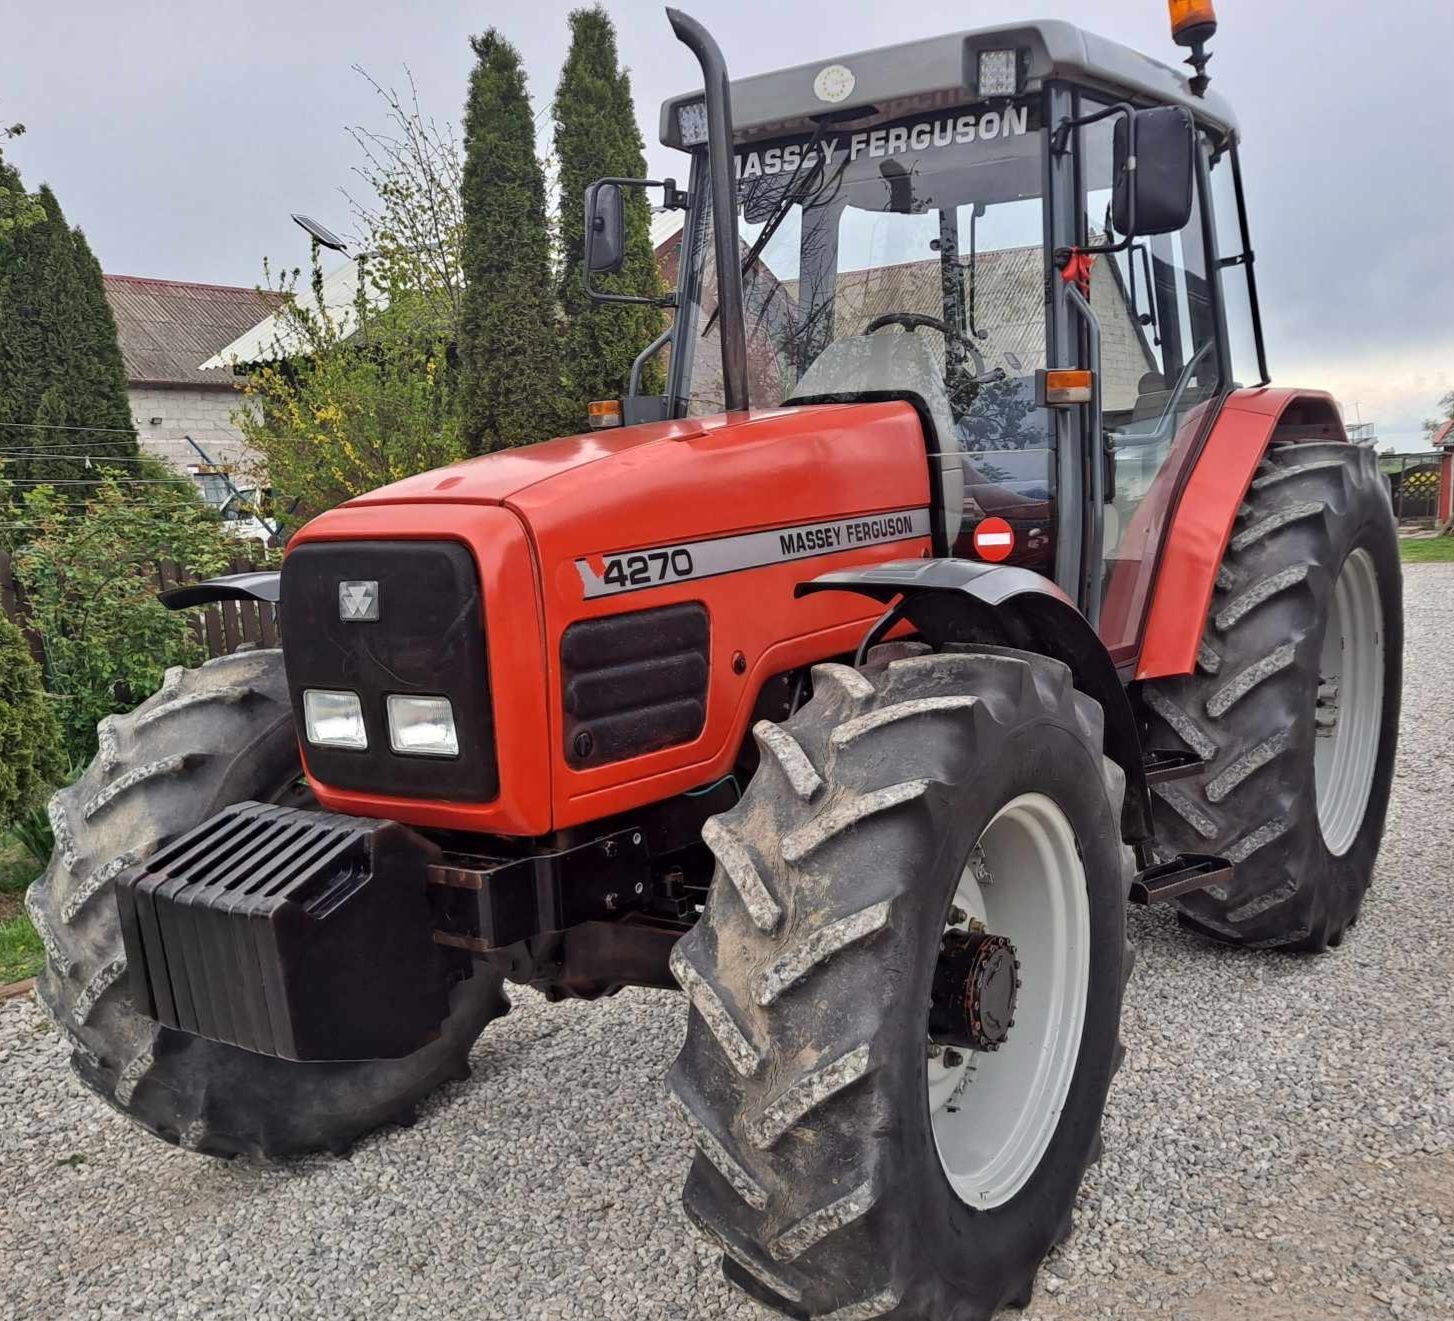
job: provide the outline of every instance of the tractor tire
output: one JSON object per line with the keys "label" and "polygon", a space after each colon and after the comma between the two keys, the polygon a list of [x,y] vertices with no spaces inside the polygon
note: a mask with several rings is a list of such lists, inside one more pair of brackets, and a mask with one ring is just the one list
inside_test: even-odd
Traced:
{"label": "tractor tire", "polygon": [[[1102,712],[1059,662],[1004,648],[873,661],[862,671],[831,663],[814,669],[814,698],[782,725],[757,725],[762,764],[738,805],[703,830],[719,864],[701,919],[673,951],[673,971],[691,1001],[686,1040],[668,1082],[697,1147],[683,1196],[688,1217],[723,1250],[726,1277],[757,1300],[789,1316],[849,1320],[984,1321],[1005,1305],[1027,1305],[1043,1256],[1069,1233],[1073,1201],[1088,1164],[1098,1157],[1104,1099],[1121,1055],[1118,1020],[1130,961],[1123,908],[1133,871],[1119,828],[1125,776],[1102,753]],[[1022,983],[1004,1050],[951,1053],[928,1041],[928,1013],[942,944],[979,921],[1014,942]],[[1036,861],[1035,813],[1064,824],[1039,842],[1055,867]]]}
{"label": "tractor tire", "polygon": [[1154,786],[1158,850],[1221,855],[1235,864],[1231,882],[1182,899],[1183,922],[1212,938],[1234,944],[1315,952],[1338,944],[1359,913],[1382,838],[1395,756],[1402,671],[1403,621],[1400,557],[1388,489],[1372,451],[1345,443],[1276,445],[1258,468],[1220,567],[1194,674],[1142,685],[1152,747],[1182,743],[1207,763],[1199,777]]}
{"label": "tractor tire", "polygon": [[56,844],[47,872],[27,891],[27,908],[48,955],[36,989],[72,1046],[72,1064],[83,1083],[117,1110],[168,1142],[215,1156],[250,1155],[277,1158],[323,1149],[341,1153],[357,1138],[387,1121],[410,1123],[416,1103],[446,1080],[467,1077],[469,1048],[487,1023],[508,1009],[499,976],[479,965],[455,985],[438,1038],[404,1059],[338,1063],[301,1063],[270,1057],[160,1026],[132,1010],[114,887],[116,875],[230,804],[250,799],[299,803],[301,769],[280,651],[250,651],[210,661],[196,670],[169,669],[162,689],[130,714],[106,718],[99,727],[99,754],[76,784],[57,793],[49,806]]}

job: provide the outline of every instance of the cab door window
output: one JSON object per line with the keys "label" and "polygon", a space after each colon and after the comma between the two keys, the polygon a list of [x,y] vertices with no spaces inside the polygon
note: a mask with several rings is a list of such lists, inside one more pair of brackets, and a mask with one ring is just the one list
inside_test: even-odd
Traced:
{"label": "cab door window", "polygon": [[[1092,268],[1090,302],[1101,325],[1100,383],[1105,437],[1113,455],[1104,516],[1101,636],[1120,660],[1135,649],[1159,549],[1182,472],[1196,451],[1208,411],[1223,389],[1217,301],[1199,195],[1188,223],[1180,232],[1134,238],[1122,251],[1101,255]],[[1115,116],[1081,129],[1081,177],[1084,188],[1083,236],[1089,248],[1120,243],[1112,223],[1113,147]]]}

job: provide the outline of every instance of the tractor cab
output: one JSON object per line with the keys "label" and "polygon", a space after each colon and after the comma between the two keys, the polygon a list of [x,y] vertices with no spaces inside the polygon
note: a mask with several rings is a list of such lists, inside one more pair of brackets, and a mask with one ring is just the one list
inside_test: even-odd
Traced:
{"label": "tractor cab", "polygon": [[[1009,560],[1052,577],[1093,619],[1119,660],[1134,654],[1168,503],[1233,379],[1223,269],[1236,266],[1238,329],[1260,345],[1249,249],[1242,243],[1229,258],[1219,249],[1211,195],[1222,193],[1224,233],[1246,234],[1234,113],[1219,95],[1196,95],[1186,77],[1129,49],[1059,21],[958,33],[735,81],[731,86],[734,245],[741,277],[747,394],[754,408],[898,397],[913,400],[928,433],[952,554],[974,559],[974,531],[987,517],[1008,521],[1013,535]],[[706,107],[701,93],[669,99],[661,110],[661,140],[692,155],[690,188],[667,198],[686,205],[674,325],[650,352],[670,351],[666,397],[626,401],[627,415],[713,415],[727,407]]]}

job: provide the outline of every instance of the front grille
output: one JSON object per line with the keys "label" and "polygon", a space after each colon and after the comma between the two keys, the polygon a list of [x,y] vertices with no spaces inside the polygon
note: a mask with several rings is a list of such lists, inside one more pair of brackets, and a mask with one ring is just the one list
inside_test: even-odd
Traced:
{"label": "front grille", "polygon": [[691,741],[701,734],[706,716],[710,631],[707,610],[696,602],[579,621],[566,630],[561,643],[565,746],[567,764],[580,768],[612,763]]}
{"label": "front grille", "polygon": [[432,934],[426,872],[438,849],[397,823],[244,802],[224,810],[117,879],[117,900],[135,1008],[168,1027],[293,1061],[398,1058],[415,1052],[436,1030],[448,1012],[446,968]]}
{"label": "front grille", "polygon": [[[282,572],[281,614],[286,668],[298,731],[304,733],[302,694],[305,688],[348,690],[360,695],[368,737],[368,749],[360,751],[303,744],[309,773],[329,787],[396,796],[482,803],[497,798],[499,788],[482,603],[478,576],[470,551],[458,542],[320,542],[303,544],[287,555]],[[391,750],[385,705],[389,694],[448,697],[454,710],[460,749],[456,758],[399,755]],[[343,619],[342,613],[364,599],[354,590],[344,604],[339,589],[344,584],[377,583],[358,619]]]}

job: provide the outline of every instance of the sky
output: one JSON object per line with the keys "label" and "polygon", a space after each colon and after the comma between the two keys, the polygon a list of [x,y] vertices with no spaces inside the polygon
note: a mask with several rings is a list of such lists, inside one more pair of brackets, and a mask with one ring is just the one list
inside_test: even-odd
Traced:
{"label": "sky", "polygon": [[[468,37],[494,24],[521,49],[546,149],[550,101],[566,49],[568,0],[465,4],[442,0],[371,6],[364,0],[261,0],[226,6],[138,0],[0,0],[0,124],[26,123],[27,134],[3,147],[31,187],[48,181],[108,272],[249,286],[261,281],[263,257],[290,266],[306,261],[307,239],[288,214],[303,211],[346,234],[350,217],[341,194],[360,158],[345,128],[383,125],[383,107],[355,65],[390,85],[413,73],[426,112],[457,122],[471,62]],[[1331,389],[1352,421],[1375,422],[1384,447],[1422,447],[1421,423],[1454,385],[1454,104],[1446,63],[1454,41],[1454,5],[1444,0],[1217,0],[1221,23],[1209,72],[1238,110],[1270,365],[1275,383]],[[680,0],[717,35],[734,77],[913,39],[1034,16],[1067,19],[1171,63],[1183,53],[1171,44],[1163,0],[918,1],[913,7],[874,0],[839,0],[832,6],[781,0]],[[684,175],[683,158],[656,143],[659,103],[696,82],[694,61],[672,36],[661,6],[637,0],[607,0],[633,84],[651,171]]]}

